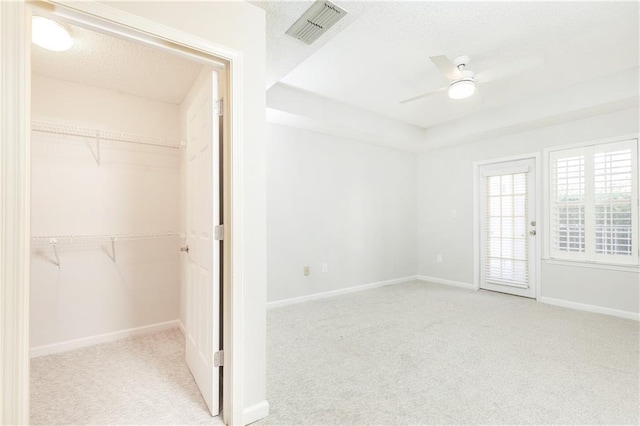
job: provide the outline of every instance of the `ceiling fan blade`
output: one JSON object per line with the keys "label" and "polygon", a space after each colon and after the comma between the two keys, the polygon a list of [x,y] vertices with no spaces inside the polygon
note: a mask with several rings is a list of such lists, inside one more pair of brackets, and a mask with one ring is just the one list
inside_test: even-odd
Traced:
{"label": "ceiling fan blade", "polygon": [[484,83],[508,77],[542,65],[544,64],[544,55],[535,55],[520,59],[504,65],[478,73],[475,77],[476,81]]}
{"label": "ceiling fan blade", "polygon": [[433,56],[429,58],[444,75],[447,79],[451,80],[455,80],[464,78],[464,76],[458,68],[444,55],[438,56]]}
{"label": "ceiling fan blade", "polygon": [[398,102],[402,104],[403,104],[412,102],[444,91],[448,88],[446,87],[442,87],[442,88],[431,91],[411,98],[400,101]]}

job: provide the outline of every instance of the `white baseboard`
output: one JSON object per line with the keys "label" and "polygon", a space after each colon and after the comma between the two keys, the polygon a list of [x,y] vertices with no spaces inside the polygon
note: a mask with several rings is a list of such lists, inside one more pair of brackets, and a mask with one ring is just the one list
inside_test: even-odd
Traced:
{"label": "white baseboard", "polygon": [[[640,321],[640,314],[632,312],[585,304],[541,296],[537,298],[539,302],[562,307],[590,312],[614,316],[622,318]],[[418,275],[416,279],[422,281],[453,286],[472,290],[476,290],[474,285],[472,284],[433,277],[428,276]]]}
{"label": "white baseboard", "polygon": [[417,279],[421,281],[451,286],[468,289],[472,290],[476,290],[474,285],[469,283],[462,282],[444,279],[430,276],[418,275]]}
{"label": "white baseboard", "polygon": [[128,337],[161,331],[181,326],[179,320],[173,320],[140,327],[123,330],[104,334],[77,339],[46,345],[31,348],[29,357],[33,358],[67,351],[88,346],[120,340]]}
{"label": "white baseboard", "polygon": [[404,283],[417,280],[417,276],[409,276],[407,277],[388,280],[356,286],[349,287],[341,289],[297,297],[270,302],[267,303],[267,309],[275,308],[315,300],[328,298],[337,296],[371,289],[391,285]]}
{"label": "white baseboard", "polygon": [[186,330],[184,325],[183,322],[179,319],[178,321],[177,319],[178,325],[177,323],[178,327],[182,333],[182,334],[186,336]]}
{"label": "white baseboard", "polygon": [[269,403],[265,400],[243,409],[243,419],[242,424],[247,425],[263,418],[267,417],[269,413]]}
{"label": "white baseboard", "polygon": [[615,309],[585,304],[541,296],[537,300],[540,302],[552,305],[568,308],[590,312],[609,315],[632,320],[640,321],[640,314],[628,311],[624,311]]}

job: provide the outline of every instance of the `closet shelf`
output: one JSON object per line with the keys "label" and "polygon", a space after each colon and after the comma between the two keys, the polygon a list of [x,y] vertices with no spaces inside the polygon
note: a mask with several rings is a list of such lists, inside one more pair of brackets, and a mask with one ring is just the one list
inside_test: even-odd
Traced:
{"label": "closet shelf", "polygon": [[47,236],[36,236],[32,237],[32,245],[37,246],[41,246],[46,245],[52,248],[54,257],[51,261],[59,269],[63,268],[58,251],[58,246],[62,244],[89,244],[110,243],[111,249],[111,253],[106,253],[115,264],[116,262],[116,242],[147,240],[172,239],[184,239],[185,235],[181,233],[157,233],[155,234],[123,234],[101,235],[69,235]]}
{"label": "closet shelf", "polygon": [[161,147],[172,149],[180,149],[183,145],[182,141],[162,138],[130,134],[99,129],[81,127],[67,124],[53,122],[39,121],[32,121],[31,126],[32,131],[58,134],[82,137],[94,138],[100,141],[114,141]]}
{"label": "closet shelf", "polygon": [[40,236],[33,236],[31,240],[33,245],[46,245],[84,243],[116,242],[127,241],[177,238],[184,239],[185,235],[181,233],[158,233],[154,234],[122,234],[100,235],[62,235]]}

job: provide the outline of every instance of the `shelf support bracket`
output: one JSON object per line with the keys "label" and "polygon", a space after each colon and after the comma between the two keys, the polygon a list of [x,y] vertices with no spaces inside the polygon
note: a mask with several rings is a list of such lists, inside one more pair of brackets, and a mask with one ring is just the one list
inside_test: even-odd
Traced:
{"label": "shelf support bracket", "polygon": [[54,238],[53,238],[49,241],[52,246],[54,254],[56,260],[54,263],[59,271],[61,269],[61,265],[58,252],[57,249],[57,240]]}
{"label": "shelf support bracket", "polygon": [[99,167],[101,162],[100,147],[101,142],[100,137],[100,131],[98,130],[96,130],[96,154],[97,164]]}
{"label": "shelf support bracket", "polygon": [[115,238],[113,237],[111,237],[111,251],[112,255],[111,256],[111,260],[115,263],[116,263],[116,259],[115,244]]}

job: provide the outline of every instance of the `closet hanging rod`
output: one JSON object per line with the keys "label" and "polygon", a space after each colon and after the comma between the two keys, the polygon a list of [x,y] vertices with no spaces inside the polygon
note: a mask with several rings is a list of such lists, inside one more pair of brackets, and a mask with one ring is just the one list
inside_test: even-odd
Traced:
{"label": "closet hanging rod", "polygon": [[89,128],[54,122],[38,121],[32,121],[31,126],[32,131],[90,138],[98,138],[102,140],[131,143],[143,145],[147,145],[173,149],[180,149],[183,145],[182,141],[162,138],[124,133],[92,128]]}
{"label": "closet hanging rod", "polygon": [[32,236],[32,244],[62,244],[85,243],[114,242],[142,240],[173,238],[185,238],[184,233],[157,233],[153,234],[122,234],[100,235],[61,235],[39,236]]}

